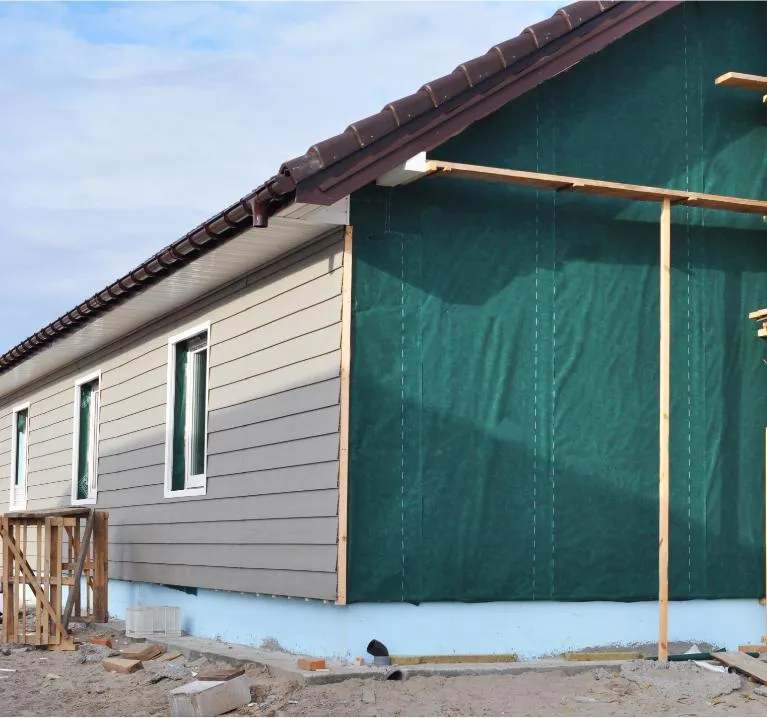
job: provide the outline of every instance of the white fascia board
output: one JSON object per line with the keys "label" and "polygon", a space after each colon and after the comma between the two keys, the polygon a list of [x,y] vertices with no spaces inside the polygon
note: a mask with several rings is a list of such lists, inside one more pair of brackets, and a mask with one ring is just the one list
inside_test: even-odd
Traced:
{"label": "white fascia board", "polygon": [[378,178],[376,182],[379,186],[391,187],[404,185],[414,181],[428,174],[427,167],[426,152],[420,152],[395,168],[385,173]]}
{"label": "white fascia board", "polygon": [[335,225],[344,226],[349,224],[350,210],[350,198],[348,195],[330,206],[301,203],[294,203],[279,211],[275,216],[287,219],[299,220],[312,224]]}

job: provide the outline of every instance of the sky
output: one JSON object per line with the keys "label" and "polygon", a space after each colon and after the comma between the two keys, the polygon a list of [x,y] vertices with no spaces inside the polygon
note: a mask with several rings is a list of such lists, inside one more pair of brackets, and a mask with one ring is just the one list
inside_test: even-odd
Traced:
{"label": "sky", "polygon": [[283,161],[301,155],[316,142],[343,131],[348,124],[379,111],[386,103],[405,95],[551,14],[565,2],[283,2],[0,2],[0,319],[0,355],[276,173]]}

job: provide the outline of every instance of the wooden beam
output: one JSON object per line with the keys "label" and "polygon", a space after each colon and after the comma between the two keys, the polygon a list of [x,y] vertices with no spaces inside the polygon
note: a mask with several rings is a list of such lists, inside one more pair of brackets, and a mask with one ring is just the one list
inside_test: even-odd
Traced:
{"label": "wooden beam", "polygon": [[638,201],[661,202],[667,199],[674,204],[680,204],[709,209],[751,214],[767,215],[767,201],[685,191],[663,188],[540,173],[431,160],[426,163],[428,174],[438,174],[463,179],[475,180],[560,191],[570,191],[582,194],[626,199]]}
{"label": "wooden beam", "polygon": [[[96,515],[95,509],[91,509],[85,526],[84,533],[79,543],[79,553],[73,577],[72,589],[68,593],[67,601],[62,619],[62,624],[65,630],[67,629],[76,598],[79,605],[79,589],[82,572],[89,549],[91,538],[93,532]],[[74,529],[79,532],[79,526]]]}
{"label": "wooden beam", "polygon": [[347,602],[348,523],[349,415],[350,393],[351,326],[352,318],[352,247],[353,227],[347,226],[345,230],[344,239],[342,278],[342,319],[340,387],[339,452],[339,479],[337,569],[337,604],[344,606]]}
{"label": "wooden beam", "polygon": [[767,92],[767,77],[737,72],[728,72],[716,78],[714,85],[728,87],[733,87],[750,90],[758,92]]}
{"label": "wooden beam", "polygon": [[668,661],[668,574],[669,552],[669,439],[670,417],[670,303],[671,275],[670,271],[671,257],[671,200],[665,197],[661,206],[660,233],[660,390],[659,425],[659,555],[658,559],[659,573],[659,620],[658,657],[659,661]]}
{"label": "wooden beam", "polygon": [[[101,623],[108,622],[108,511],[97,511],[94,525],[93,546],[93,586],[92,590],[93,596],[93,612],[94,620]],[[90,611],[90,606],[88,606],[88,614]]]}

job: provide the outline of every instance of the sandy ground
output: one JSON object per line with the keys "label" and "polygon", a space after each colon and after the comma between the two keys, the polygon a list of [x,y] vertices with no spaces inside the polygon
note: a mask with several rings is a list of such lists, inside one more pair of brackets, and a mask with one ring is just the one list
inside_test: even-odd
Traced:
{"label": "sandy ground", "polygon": [[[513,676],[409,677],[405,680],[351,679],[334,685],[302,687],[270,676],[267,671],[251,665],[245,672],[251,678],[253,703],[231,714],[235,716],[403,716],[562,715],[577,716],[656,715],[700,716],[707,715],[767,716],[767,698],[758,693],[760,687],[735,674],[714,673],[689,663],[672,663],[667,669],[651,661],[625,663],[618,674],[599,670],[568,677],[562,673],[529,673]],[[33,716],[169,716],[169,690],[193,679],[193,673],[212,665],[204,659],[193,661],[179,659],[163,665],[155,661],[147,662],[144,669],[128,676],[106,672],[97,654],[84,663],[85,651],[63,652],[6,647],[0,657],[0,698],[0,715]],[[119,649],[128,644],[124,636],[115,636]],[[161,670],[169,676],[155,683],[151,682]]]}

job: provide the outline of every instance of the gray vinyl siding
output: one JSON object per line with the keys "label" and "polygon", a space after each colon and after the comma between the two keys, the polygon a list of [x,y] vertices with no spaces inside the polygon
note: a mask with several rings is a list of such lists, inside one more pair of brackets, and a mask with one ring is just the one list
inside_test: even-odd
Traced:
{"label": "gray vinyl siding", "polygon": [[[158,325],[115,345],[52,382],[0,402],[0,500],[8,507],[10,464],[10,411],[17,403],[30,400],[28,510],[70,505],[74,432],[74,381],[92,371],[101,370],[98,463],[98,507],[110,511],[110,578],[334,600],[337,589],[337,562],[340,381],[342,236],[339,232],[248,276]],[[204,321],[210,321],[207,481],[206,495],[164,498],[168,366],[168,338]]]}

